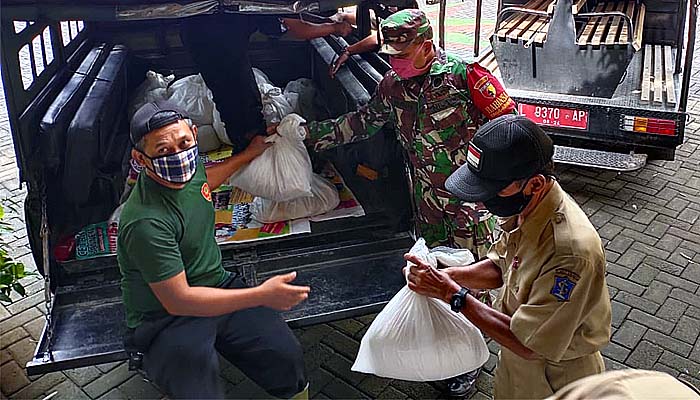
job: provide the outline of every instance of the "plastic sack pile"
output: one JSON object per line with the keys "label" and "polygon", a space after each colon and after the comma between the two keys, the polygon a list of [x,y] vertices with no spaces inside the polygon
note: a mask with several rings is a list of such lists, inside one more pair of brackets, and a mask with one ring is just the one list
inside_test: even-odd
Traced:
{"label": "plastic sack pile", "polygon": [[326,113],[322,112],[324,105],[319,92],[316,88],[311,79],[302,78],[289,82],[284,89],[274,86],[265,73],[256,68],[252,68],[261,97],[263,108],[262,112],[265,120],[269,124],[279,123],[284,117],[292,113],[296,113],[302,115],[305,119],[316,120],[324,119]]}
{"label": "plastic sack pile", "polygon": [[279,202],[259,197],[255,199],[251,206],[251,216],[258,221],[265,223],[269,223],[286,220],[303,218],[323,214],[336,208],[340,202],[338,191],[332,183],[313,173],[311,184],[311,190],[312,196],[308,197],[302,197],[292,200]]}
{"label": "plastic sack pile", "polygon": [[175,81],[173,75],[167,76],[149,70],[146,75],[146,79],[138,88],[129,107],[129,118],[144,104],[161,99],[171,101],[182,109],[191,119],[198,128],[198,143],[200,152],[208,152],[219,148],[222,143],[231,144],[224,125],[214,102],[212,93],[206,85],[204,79],[200,74],[187,76]]}
{"label": "plastic sack pile", "polygon": [[221,143],[232,144],[226,133],[226,130],[219,113],[214,102],[212,93],[208,88],[201,74],[187,76],[178,80],[171,84],[167,89],[168,99],[179,106],[192,120],[198,128],[198,140],[200,151],[205,152],[219,148]]}
{"label": "plastic sack pile", "polygon": [[131,104],[129,106],[129,121],[131,118],[140,107],[147,103],[168,98],[167,97],[167,88],[169,84],[173,82],[175,78],[174,75],[165,76],[153,71],[148,71],[146,74],[146,80],[137,88]]}
{"label": "plastic sack pile", "polygon": [[[489,357],[488,349],[480,331],[461,314],[453,313],[448,305],[442,301],[417,294],[406,286],[396,294],[375,319],[364,336],[352,370],[389,378],[423,382],[447,379],[475,369],[483,365]],[[465,265],[475,261],[469,251],[456,251],[452,249],[436,248],[431,252],[421,237],[409,251],[437,268],[437,262],[449,266]]]}

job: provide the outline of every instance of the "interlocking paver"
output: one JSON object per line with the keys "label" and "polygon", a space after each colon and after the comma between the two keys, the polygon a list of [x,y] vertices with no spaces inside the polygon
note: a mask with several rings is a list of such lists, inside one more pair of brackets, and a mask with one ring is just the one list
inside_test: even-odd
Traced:
{"label": "interlocking paver", "polygon": [[86,367],[68,370],[65,373],[72,381],[81,386],[84,386],[98,378],[102,374],[100,370],[93,366]]}
{"label": "interlocking paver", "polygon": [[662,348],[647,341],[642,341],[630,354],[625,363],[633,368],[646,369],[651,369],[663,352]]}
{"label": "interlocking paver", "polygon": [[624,322],[627,316],[631,309],[631,307],[614,300],[611,301],[612,311],[612,326],[618,327]]}
{"label": "interlocking paver", "polygon": [[364,399],[369,398],[368,396],[356,389],[356,388],[340,379],[336,378],[328,384],[323,388],[323,393],[329,396],[329,398],[336,399]]}
{"label": "interlocking paver", "polygon": [[657,317],[636,309],[635,309],[630,312],[627,318],[632,321],[637,322],[649,328],[665,333],[670,333],[675,328],[673,323]]}
{"label": "interlocking paver", "polygon": [[688,307],[687,303],[671,298],[667,298],[662,306],[657,313],[659,317],[670,321],[676,323],[680,318]]}
{"label": "interlocking paver", "polygon": [[42,376],[35,380],[18,392],[13,394],[12,397],[18,399],[37,399],[47,394],[47,392],[60,383],[66,380],[65,375],[59,372],[54,372]]}
{"label": "interlocking paver", "polygon": [[18,327],[4,334],[0,338],[0,348],[5,348],[11,345],[28,336],[30,334],[22,327]]}
{"label": "interlocking paver", "polygon": [[645,287],[625,279],[623,279],[613,275],[609,275],[606,280],[609,286],[615,287],[616,289],[621,290],[638,296],[645,292]]}
{"label": "interlocking paver", "polygon": [[13,356],[13,357],[20,365],[24,365],[33,358],[34,351],[37,344],[29,337],[25,337],[25,338],[8,347],[8,349]]}
{"label": "interlocking paver", "polygon": [[652,281],[644,292],[643,297],[652,301],[659,304],[664,303],[670,293],[672,288],[670,285],[663,283],[659,281]]}
{"label": "interlocking paver", "polygon": [[676,326],[672,333],[673,337],[684,341],[688,343],[693,344],[697,341],[698,335],[700,332],[700,320],[686,316],[682,316]]}
{"label": "interlocking paver", "polygon": [[51,395],[51,393],[56,392],[56,394],[52,399],[69,400],[87,400],[91,398],[78,386],[74,383],[68,380],[67,380],[54,387],[48,395]]}
{"label": "interlocking paver", "polygon": [[603,355],[619,362],[625,362],[631,351],[631,350],[623,346],[617,344],[611,341],[602,351]]}
{"label": "interlocking paver", "polygon": [[322,366],[325,368],[336,376],[354,385],[358,385],[365,377],[366,375],[351,371],[351,367],[353,362],[340,355],[338,355],[329,358]]}
{"label": "interlocking paver", "polygon": [[339,353],[348,358],[354,359],[359,349],[359,342],[353,339],[338,331],[333,331],[323,339],[323,343],[329,346]]}
{"label": "interlocking paver", "polygon": [[395,400],[402,399],[406,399],[407,395],[403,393],[392,387],[388,387],[376,398],[380,399]]}
{"label": "interlocking paver", "polygon": [[134,372],[128,371],[128,367],[126,363],[123,363],[111,371],[101,376],[94,381],[85,386],[84,389],[87,394],[93,398],[97,398],[103,394],[109,392],[112,388],[121,384],[128,380],[132,376],[134,375]]}
{"label": "interlocking paver", "polygon": [[0,376],[3,376],[0,380],[0,386],[2,393],[6,393],[8,395],[15,393],[23,387],[27,386],[30,382],[23,370],[15,360],[0,366]]}
{"label": "interlocking paver", "polygon": [[128,380],[123,384],[119,386],[120,390],[132,399],[161,399],[161,393],[150,383],[146,381],[139,375],[135,375]]}
{"label": "interlocking paver", "polygon": [[677,339],[670,335],[657,332],[653,330],[648,330],[645,335],[644,339],[656,344],[683,357],[688,357],[692,350],[692,346]]}
{"label": "interlocking paver", "polygon": [[624,322],[620,328],[612,337],[613,342],[623,345],[628,348],[632,349],[636,346],[643,336],[647,328],[639,324],[628,320]]}
{"label": "interlocking paver", "polygon": [[0,322],[0,334],[4,334],[8,332],[17,327],[21,326],[30,321],[42,315],[40,311],[35,307],[18,314]]}
{"label": "interlocking paver", "polygon": [[617,300],[634,308],[637,308],[651,314],[655,314],[660,307],[660,305],[644,298],[625,292],[621,291],[614,296],[615,300]]}

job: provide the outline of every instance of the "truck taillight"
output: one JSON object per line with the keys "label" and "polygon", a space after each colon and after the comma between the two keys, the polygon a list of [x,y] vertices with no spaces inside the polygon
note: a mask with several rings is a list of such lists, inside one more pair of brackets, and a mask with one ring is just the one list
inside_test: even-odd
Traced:
{"label": "truck taillight", "polygon": [[663,119],[634,116],[630,116],[624,115],[622,122],[622,129],[626,131],[665,135],[677,135],[677,125],[676,121]]}

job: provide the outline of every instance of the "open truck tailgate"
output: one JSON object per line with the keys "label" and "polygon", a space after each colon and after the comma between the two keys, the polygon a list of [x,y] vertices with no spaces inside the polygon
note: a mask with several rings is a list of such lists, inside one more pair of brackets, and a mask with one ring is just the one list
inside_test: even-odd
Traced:
{"label": "open truck tailgate", "polygon": [[[304,251],[296,252],[279,249],[258,252],[253,258],[224,252],[224,267],[229,270],[239,269],[250,283],[259,283],[276,274],[293,270],[299,272],[295,283],[311,286],[312,290],[309,299],[284,315],[291,326],[296,327],[342,319],[378,311],[405,283],[401,270],[405,264],[402,256],[414,242],[407,234],[398,234],[392,237],[376,240],[354,240],[334,245],[311,246]],[[27,366],[28,375],[33,375],[126,359],[123,347],[124,313],[118,278],[112,269],[98,273],[95,279],[103,279],[102,284],[95,284],[95,280],[83,279],[81,283],[59,288],[54,297],[54,305],[51,316],[52,326],[51,338],[45,328],[33,359]],[[117,263],[112,257],[109,262]]]}

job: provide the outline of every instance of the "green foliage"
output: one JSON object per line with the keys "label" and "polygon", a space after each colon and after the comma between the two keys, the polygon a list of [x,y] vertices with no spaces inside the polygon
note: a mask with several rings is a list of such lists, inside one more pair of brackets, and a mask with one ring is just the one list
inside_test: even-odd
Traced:
{"label": "green foliage", "polygon": [[[0,302],[11,302],[10,294],[14,291],[21,296],[25,296],[26,292],[24,286],[19,282],[22,278],[36,274],[25,270],[24,264],[15,260],[8,254],[8,245],[0,238]],[[7,232],[12,230],[10,225],[3,221],[5,214],[5,208],[0,204],[0,233]]]}

